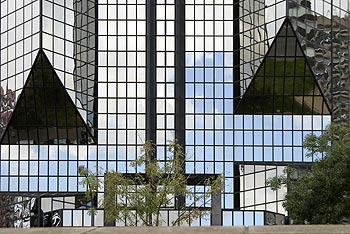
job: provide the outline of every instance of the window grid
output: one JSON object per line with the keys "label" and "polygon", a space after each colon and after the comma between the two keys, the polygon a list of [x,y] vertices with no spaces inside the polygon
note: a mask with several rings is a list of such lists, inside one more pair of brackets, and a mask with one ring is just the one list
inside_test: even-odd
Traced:
{"label": "window grid", "polygon": [[[185,125],[186,173],[202,174],[206,173],[225,174],[225,186],[222,196],[222,207],[223,225],[263,225],[269,214],[284,218],[284,211],[281,207],[283,192],[270,196],[268,187],[262,183],[263,178],[280,173],[285,164],[307,165],[323,155],[307,158],[301,140],[309,133],[320,135],[331,120],[348,121],[349,104],[346,94],[350,88],[342,81],[346,78],[350,48],[345,42],[349,36],[349,25],[344,16],[349,13],[349,3],[345,1],[305,1],[278,0],[274,1],[184,0],[185,35],[176,35],[179,12],[175,11],[178,1],[170,0],[156,0],[156,61],[155,65],[156,101],[156,137],[158,159],[165,160],[167,141],[173,138],[178,129],[177,105],[180,95],[178,66],[176,44],[184,37],[185,109]],[[98,139],[97,145],[0,145],[0,192],[12,192],[68,193],[83,192],[87,189],[77,183],[82,179],[76,170],[80,166],[102,171],[115,169],[121,172],[134,173],[128,165],[138,156],[148,133],[146,121],[147,117],[147,37],[146,0],[109,0],[89,1],[39,0],[3,0],[0,4],[0,60],[1,84],[0,134],[5,128],[25,83],[40,47],[41,34],[43,48],[63,84],[86,122]],[[282,76],[285,80],[311,77],[305,69],[309,66],[321,91],[303,92],[304,98],[317,96],[325,99],[334,116],[322,114],[268,113],[237,113],[238,102],[245,97],[254,78],[287,16],[298,42],[289,34],[281,39],[301,46],[300,57],[305,56],[301,73],[288,73],[287,62],[295,58],[294,54],[284,56],[274,52],[273,67],[278,67],[279,61],[284,65],[282,74],[268,74],[274,81]],[[85,214],[85,210],[76,210],[68,206],[63,209],[66,226],[88,226],[92,224]],[[286,95],[286,81],[282,81],[285,98],[297,96],[295,88]],[[334,42],[332,46],[336,53],[332,53],[330,35],[334,35],[341,43]],[[103,210],[95,220],[95,225],[102,225]],[[204,219],[190,225],[210,225],[210,221]],[[49,201],[51,210],[58,206],[56,200]],[[266,82],[268,78],[265,73],[259,75]],[[277,97],[272,97],[271,105],[276,104]],[[40,10],[39,2],[43,3],[42,16]],[[170,221],[173,214],[164,214]],[[74,217],[80,217],[75,223]],[[305,14],[310,17],[302,19]],[[236,15],[237,7],[240,15]]]}

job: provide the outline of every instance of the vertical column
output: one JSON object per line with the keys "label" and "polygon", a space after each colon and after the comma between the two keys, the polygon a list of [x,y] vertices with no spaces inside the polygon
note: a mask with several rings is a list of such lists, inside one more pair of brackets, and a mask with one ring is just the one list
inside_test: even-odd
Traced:
{"label": "vertical column", "polygon": [[185,144],[185,7],[184,0],[176,0],[175,35],[175,46],[176,50],[175,57],[175,75],[176,79],[175,84],[176,95],[175,108],[176,112],[175,117],[175,125],[176,129],[175,132],[175,136],[179,141],[179,142],[183,147]]}
{"label": "vertical column", "polygon": [[38,219],[36,220],[38,220],[37,227],[43,227],[43,219],[41,211],[41,197],[40,194],[37,198],[37,215]]}
{"label": "vertical column", "polygon": [[233,29],[234,35],[233,39],[234,63],[234,91],[233,89],[234,95],[234,109],[236,108],[239,101],[239,98],[235,98],[241,96],[240,90],[240,79],[241,81],[240,72],[240,38],[239,17],[239,0],[234,0],[233,9],[234,18],[233,23]]}
{"label": "vertical column", "polygon": [[234,164],[234,206],[233,208],[237,210],[241,209],[240,208],[241,201],[240,200],[240,169],[240,165],[236,164]]}
{"label": "vertical column", "polygon": [[[234,69],[233,73],[234,77],[234,91],[233,89],[234,95],[234,109],[236,109],[240,99],[241,95],[241,90],[240,85],[241,87],[240,60],[240,43],[241,45],[240,36],[240,26],[239,28],[241,17],[240,19],[240,0],[234,0],[234,9],[233,7],[234,15],[233,27],[234,36],[233,40],[234,60]],[[240,175],[239,171],[240,167],[238,164],[234,164],[233,171],[233,187],[234,191],[233,198],[233,208],[239,211],[241,202],[240,199]],[[244,8],[244,5],[241,7]],[[243,43],[244,45],[244,40]]]}
{"label": "vertical column", "polygon": [[211,223],[212,226],[221,226],[222,224],[222,212],[221,207],[222,203],[221,198],[221,192],[219,192],[217,193],[212,195],[211,201],[212,203]]}
{"label": "vertical column", "polygon": [[[106,215],[107,211],[105,207],[104,218],[104,226],[113,226],[111,227],[115,226],[114,227],[116,226],[116,221],[114,220],[115,221],[111,221],[107,222],[106,219]],[[104,193],[105,195],[103,196],[107,197],[108,196],[108,192],[110,192],[106,189],[107,187],[106,180],[104,180]],[[94,217],[94,215],[91,216]]]}
{"label": "vertical column", "polygon": [[146,139],[156,143],[156,78],[155,80],[156,74],[156,1],[152,0],[147,0],[146,18],[147,25],[146,26],[146,59],[146,121]]}
{"label": "vertical column", "polygon": [[[183,147],[184,152],[186,152],[185,147],[185,0],[176,0],[175,7],[175,138],[178,139],[178,143]],[[175,207],[178,208],[185,204],[185,197],[177,197]],[[185,172],[185,168],[183,168],[184,174]]]}

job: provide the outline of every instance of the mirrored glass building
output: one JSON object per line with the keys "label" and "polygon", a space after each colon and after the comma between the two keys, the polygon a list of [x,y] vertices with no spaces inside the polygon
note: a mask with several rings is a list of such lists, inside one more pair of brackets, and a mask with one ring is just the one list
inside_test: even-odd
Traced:
{"label": "mirrored glass building", "polygon": [[[314,158],[308,158],[302,146],[303,139],[308,133],[320,134],[331,121],[346,123],[350,121],[349,71],[350,49],[350,4],[348,0],[15,0],[2,0],[0,4],[0,181],[0,227],[125,225],[121,223],[104,223],[104,208],[98,205],[103,198],[103,190],[93,202],[85,197],[86,188],[79,184],[78,166],[100,171],[113,170],[130,174],[137,172],[128,165],[137,158],[145,141],[150,139],[156,144],[157,160],[167,160],[167,144],[176,137],[186,150],[185,173],[200,176],[224,174],[225,185],[221,195],[209,208],[215,210],[216,215],[209,215],[186,225],[259,225],[286,224],[288,213],[282,206],[283,198],[288,189],[273,191],[265,183],[266,179],[281,174],[285,165],[289,164],[299,173],[309,169]],[[177,214],[175,207],[170,207],[162,212],[168,223]],[[97,214],[92,217],[88,216],[87,209],[97,203]],[[203,186],[190,185],[200,193]]]}

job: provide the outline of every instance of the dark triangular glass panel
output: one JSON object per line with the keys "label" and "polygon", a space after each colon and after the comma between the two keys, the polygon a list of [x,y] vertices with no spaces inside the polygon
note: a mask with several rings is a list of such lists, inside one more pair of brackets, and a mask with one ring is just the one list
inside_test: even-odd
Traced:
{"label": "dark triangular glass panel", "polygon": [[89,144],[94,142],[90,130],[86,125],[51,64],[43,51],[40,50],[37,56],[22,92],[18,99],[17,104],[7,127],[1,139],[1,144]]}
{"label": "dark triangular glass panel", "polygon": [[325,100],[298,41],[293,28],[288,19],[286,19],[255,75],[248,88],[237,107],[235,113],[238,114],[330,114],[329,108]]}

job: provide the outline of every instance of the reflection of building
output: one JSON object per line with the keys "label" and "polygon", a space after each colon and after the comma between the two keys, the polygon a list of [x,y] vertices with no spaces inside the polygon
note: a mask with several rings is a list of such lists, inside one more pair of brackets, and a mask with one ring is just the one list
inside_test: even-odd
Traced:
{"label": "reflection of building", "polygon": [[[299,171],[312,162],[313,158],[306,158],[301,139],[308,133],[320,134],[333,117],[334,121],[349,120],[349,1],[338,1],[333,5],[327,1],[286,0],[282,1],[262,0],[225,1],[159,0],[111,0],[59,1],[45,0],[21,1],[5,0],[0,3],[1,21],[0,31],[1,113],[0,175],[1,209],[13,216],[13,204],[21,203],[21,207],[29,207],[26,201],[35,198],[37,216],[45,217],[50,214],[53,222],[65,226],[103,225],[103,208],[91,219],[85,211],[93,203],[79,196],[86,190],[79,185],[78,166],[115,170],[125,173],[134,173],[128,166],[139,154],[142,145],[147,138],[156,143],[158,160],[166,160],[167,141],[176,137],[185,147],[188,156],[186,160],[186,173],[196,175],[221,174],[225,175],[225,187],[221,197],[221,212],[214,221],[211,216],[192,225],[208,225],[212,223],[227,225],[249,225],[282,224],[287,213],[281,206],[286,189],[275,193],[264,183],[265,179],[281,173],[284,165],[291,163]],[[176,209],[164,211],[167,217],[175,217]]]}
{"label": "reflection of building", "polygon": [[96,49],[97,45],[96,40],[96,4],[92,1],[73,1],[74,17],[74,22],[73,37],[74,45],[73,56],[75,60],[74,75],[74,87],[77,93],[77,106],[82,107],[83,111],[82,113],[86,114],[87,125],[92,126],[97,124],[96,117],[94,113],[94,107],[96,110],[96,101],[94,98],[94,93],[97,85],[96,80],[96,64],[97,66]]}
{"label": "reflection of building", "polygon": [[5,94],[3,87],[0,87],[0,100],[1,104],[0,109],[0,134],[2,135],[4,130],[10,119],[15,105],[15,98],[16,100],[15,92],[10,89],[7,89]]}
{"label": "reflection of building", "polygon": [[332,21],[330,18],[310,12],[310,13],[297,17],[291,17],[291,21],[292,21],[308,59],[316,78],[320,83],[326,98],[333,106],[334,121],[349,121],[349,89],[347,85],[347,81],[349,78],[349,51],[350,47],[349,42],[349,28],[350,20],[349,16],[341,17],[334,15]]}
{"label": "reflection of building", "polygon": [[[266,28],[266,21],[264,11],[265,5],[264,1],[245,0],[240,2],[240,15],[243,17],[240,17],[240,45],[241,43],[240,52],[240,71],[241,89],[243,93],[246,90],[250,82],[252,76],[254,75],[258,68],[262,59],[267,52],[268,44],[267,40],[268,36]],[[252,15],[251,12],[256,12]]]}
{"label": "reflection of building", "polygon": [[317,134],[327,125],[331,116],[334,121],[347,122],[349,113],[349,88],[348,84],[349,62],[349,1],[341,1],[333,4],[320,1],[289,0],[276,3],[272,1],[265,1],[265,13],[266,31],[269,48],[255,73],[251,75],[249,88],[240,87],[246,91],[241,95],[240,102],[234,113],[241,115],[242,126],[239,152],[243,154],[240,165],[241,170],[239,174],[240,188],[236,190],[240,196],[240,208],[246,210],[266,210],[282,214],[286,214],[281,204],[285,191],[281,190],[274,194],[263,182],[271,173],[280,174],[285,164],[291,164],[300,172],[302,167],[309,166],[312,160],[304,157],[305,153],[302,148],[302,139],[308,130]]}
{"label": "reflection of building", "polygon": [[[85,226],[91,224],[91,219],[86,210],[86,201],[84,193],[78,193],[74,195],[65,195],[61,197],[51,193],[51,194],[48,193],[40,196],[33,194],[27,194],[28,197],[17,195],[18,196],[9,195],[1,197],[1,206],[0,213],[2,218],[0,221],[0,227],[13,227],[17,228],[42,227],[58,227],[63,226],[64,221],[72,223],[72,215],[79,215],[83,217],[83,219],[77,222],[84,222]],[[101,226],[103,222],[103,218],[100,214],[96,219],[96,224]],[[40,199],[41,205],[37,204]]]}

